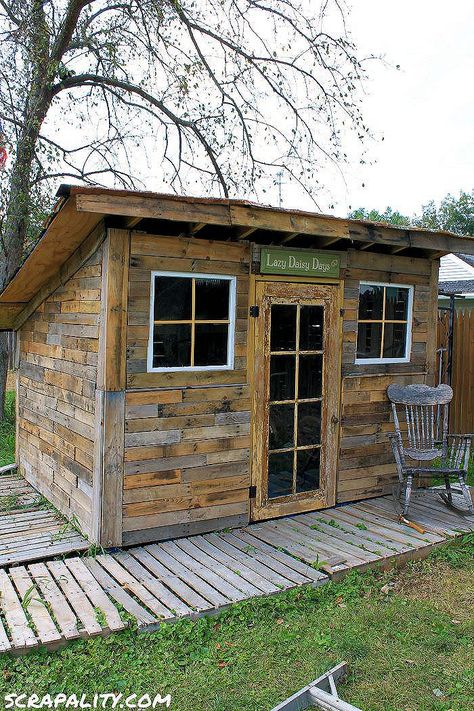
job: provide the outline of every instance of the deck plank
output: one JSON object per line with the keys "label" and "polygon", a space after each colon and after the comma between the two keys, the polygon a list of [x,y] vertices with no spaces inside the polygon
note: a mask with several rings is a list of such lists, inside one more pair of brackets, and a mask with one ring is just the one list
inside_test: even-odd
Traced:
{"label": "deck plank", "polygon": [[[161,564],[172,570],[199,594],[209,602],[209,608],[213,608],[225,606],[231,601],[228,598],[221,594],[198,575],[190,568],[186,567],[181,561],[183,556],[179,556],[180,552],[177,548],[179,559],[176,558],[169,552],[170,548],[165,549],[164,544],[151,544],[145,546],[145,550],[158,560]],[[175,549],[171,547],[171,551],[176,553]]]}
{"label": "deck plank", "polygon": [[76,615],[81,621],[87,634],[91,636],[102,633],[102,628],[97,619],[94,608],[87,597],[66,566],[63,561],[56,560],[46,562],[47,568],[67,599],[74,611]]}
{"label": "deck plank", "polygon": [[160,619],[164,620],[173,618],[174,616],[170,609],[166,607],[143,585],[111,556],[104,554],[96,557],[96,561],[121,585],[128,591],[132,592],[148,609]]}
{"label": "deck plank", "polygon": [[130,549],[128,552],[153,574],[156,578],[162,582],[179,597],[194,611],[201,611],[209,608],[209,602],[197,593],[185,582],[159,562],[159,561],[142,547]]}
{"label": "deck plank", "polygon": [[0,569],[0,606],[10,634],[12,642],[17,649],[20,648],[36,647],[38,643],[35,635],[30,626],[22,606],[11,581],[5,570]]}
{"label": "deck plank", "polygon": [[107,594],[111,597],[136,619],[139,625],[155,625],[158,621],[149,611],[142,606],[112,578],[97,562],[94,558],[85,558],[84,563],[94,577],[102,587]]}
{"label": "deck plank", "polygon": [[24,566],[19,566],[10,569],[9,574],[17,590],[23,604],[31,618],[34,625],[38,636],[42,643],[46,644],[59,642],[64,638],[57,629],[45,603],[28,572]]}
{"label": "deck plank", "polygon": [[50,605],[51,609],[63,635],[67,639],[74,639],[80,637],[81,633],[78,629],[76,616],[69,604],[44,563],[34,563],[28,566],[28,570],[41,592],[46,602]]}
{"label": "deck plank", "polygon": [[126,626],[116,608],[110,600],[105,592],[85,565],[81,559],[76,557],[74,558],[65,559],[65,564],[91,602],[94,607],[100,609],[104,614],[107,626],[112,631],[117,631],[121,630]]}
{"label": "deck plank", "polygon": [[171,611],[180,616],[191,614],[193,610],[183,600],[178,597],[153,575],[135,558],[128,552],[115,553],[113,557],[140,583],[146,588],[161,602]]}

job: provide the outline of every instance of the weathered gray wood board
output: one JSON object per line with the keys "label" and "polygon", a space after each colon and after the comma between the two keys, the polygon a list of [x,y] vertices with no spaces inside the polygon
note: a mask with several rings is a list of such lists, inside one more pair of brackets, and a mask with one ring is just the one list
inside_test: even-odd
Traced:
{"label": "weathered gray wood board", "polygon": [[0,567],[35,560],[39,560],[76,551],[86,550],[90,544],[75,528],[48,506],[44,500],[24,479],[11,472],[0,475]]}

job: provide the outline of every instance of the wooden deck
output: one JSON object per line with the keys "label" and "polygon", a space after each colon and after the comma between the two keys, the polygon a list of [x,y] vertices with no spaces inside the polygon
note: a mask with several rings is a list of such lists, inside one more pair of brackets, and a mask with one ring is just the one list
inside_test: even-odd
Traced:
{"label": "wooden deck", "polygon": [[76,551],[86,550],[89,546],[88,541],[63,518],[23,479],[17,476],[13,470],[0,474],[0,567],[32,560],[39,560]]}
{"label": "wooden deck", "polygon": [[384,567],[427,555],[432,548],[474,528],[474,516],[463,518],[447,510],[442,503],[426,498],[413,504],[412,517],[427,530],[422,534],[398,523],[390,497],[380,497],[372,500],[256,524],[228,532],[213,533],[142,546],[98,555],[32,562],[0,569],[0,651],[18,654],[41,645],[53,648],[75,638],[109,634],[127,626],[120,609],[132,616],[141,630],[151,630],[163,623],[218,612],[235,602],[276,593],[303,585],[322,585],[331,578],[340,578],[353,568],[364,569],[378,564]]}

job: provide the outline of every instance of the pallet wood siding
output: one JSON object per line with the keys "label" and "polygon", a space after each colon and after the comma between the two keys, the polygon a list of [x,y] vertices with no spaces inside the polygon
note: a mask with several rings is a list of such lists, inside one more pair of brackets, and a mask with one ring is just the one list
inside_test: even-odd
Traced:
{"label": "pallet wood siding", "polygon": [[74,275],[40,304],[20,329],[20,343],[18,449],[19,470],[30,483],[67,517],[75,517],[86,535],[90,535],[92,519],[91,504],[95,431],[95,394],[97,378],[99,323],[101,293],[102,247],[99,248]]}
{"label": "pallet wood siding", "polygon": [[[123,510],[123,543],[134,543],[214,530],[247,523],[249,515],[250,403],[247,364],[247,344],[249,293],[250,245],[133,233],[131,243],[127,344],[127,376]],[[148,335],[151,273],[155,270],[231,275],[237,277],[234,370],[218,371],[147,373],[146,359]]]}
{"label": "pallet wood siding", "polygon": [[[338,503],[379,496],[390,492],[397,473],[387,434],[394,431],[386,389],[393,381],[400,384],[423,383],[433,384],[436,358],[436,330],[438,261],[349,250],[344,287],[344,312],[342,358],[341,424],[337,492]],[[357,338],[358,297],[360,281],[392,282],[414,286],[411,359],[409,363],[378,365],[361,365],[355,363]]]}

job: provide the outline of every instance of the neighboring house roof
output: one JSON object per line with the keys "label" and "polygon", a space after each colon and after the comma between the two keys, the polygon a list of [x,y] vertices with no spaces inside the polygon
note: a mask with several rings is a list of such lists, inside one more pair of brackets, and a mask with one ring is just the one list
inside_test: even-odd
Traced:
{"label": "neighboring house roof", "polygon": [[447,296],[451,294],[461,295],[465,295],[470,297],[474,297],[474,278],[468,280],[447,281],[439,283],[439,294]]}
{"label": "neighboring house roof", "polygon": [[440,263],[439,282],[443,284],[447,282],[451,283],[461,281],[465,281],[474,280],[474,258],[468,255],[456,254],[450,254],[441,257]]}

